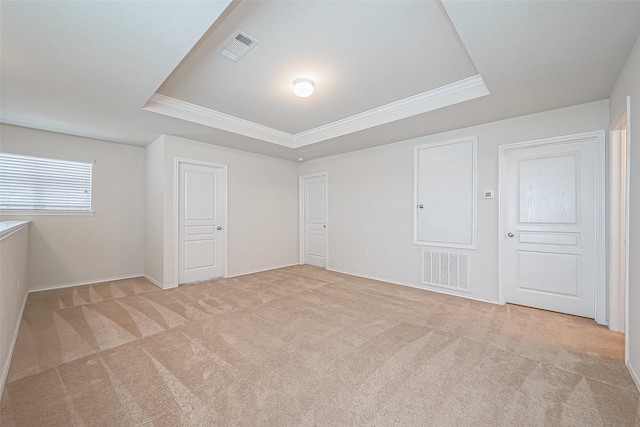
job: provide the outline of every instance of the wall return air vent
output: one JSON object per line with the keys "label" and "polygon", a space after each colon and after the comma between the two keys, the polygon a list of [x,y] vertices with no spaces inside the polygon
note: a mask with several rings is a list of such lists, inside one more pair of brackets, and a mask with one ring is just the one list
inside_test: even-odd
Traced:
{"label": "wall return air vent", "polygon": [[227,58],[235,62],[237,62],[259,43],[256,39],[238,30],[219,48],[218,53]]}
{"label": "wall return air vent", "polygon": [[460,290],[469,291],[469,255],[465,253],[448,252],[444,252],[428,250],[422,250],[423,260],[423,277],[422,282],[425,284],[446,287]]}

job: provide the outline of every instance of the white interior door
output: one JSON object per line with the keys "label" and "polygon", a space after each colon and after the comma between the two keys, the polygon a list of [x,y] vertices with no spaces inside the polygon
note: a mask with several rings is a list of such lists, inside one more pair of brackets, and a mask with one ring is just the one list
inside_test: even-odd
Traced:
{"label": "white interior door", "polygon": [[505,152],[506,165],[503,208],[505,248],[506,300],[513,303],[593,318],[595,314],[596,270],[596,221],[597,217],[596,172],[596,138],[574,137],[550,144],[512,149]]}
{"label": "white interior door", "polygon": [[302,177],[301,184],[302,190],[303,238],[303,263],[321,267],[326,267],[326,243],[327,231],[326,227],[328,211],[327,206],[327,178],[326,174],[323,174],[306,177]]}
{"label": "white interior door", "polygon": [[184,162],[179,163],[179,192],[178,197],[179,203],[179,261],[178,284],[205,280],[222,276],[223,235],[222,231],[224,210],[223,201],[224,168]]}

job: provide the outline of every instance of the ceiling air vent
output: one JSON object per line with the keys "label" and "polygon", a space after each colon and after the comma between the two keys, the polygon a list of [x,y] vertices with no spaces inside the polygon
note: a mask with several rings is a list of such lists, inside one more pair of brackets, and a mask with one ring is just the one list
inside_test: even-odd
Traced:
{"label": "ceiling air vent", "polygon": [[222,46],[217,52],[223,56],[235,62],[237,62],[253,48],[259,43],[256,39],[240,31],[236,31]]}

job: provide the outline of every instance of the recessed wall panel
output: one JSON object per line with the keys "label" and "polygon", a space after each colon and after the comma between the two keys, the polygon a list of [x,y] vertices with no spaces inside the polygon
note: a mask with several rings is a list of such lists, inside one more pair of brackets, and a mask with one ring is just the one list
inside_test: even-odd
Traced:
{"label": "recessed wall panel", "polygon": [[476,200],[476,137],[416,147],[416,207],[414,239],[415,244],[469,248],[475,248]]}

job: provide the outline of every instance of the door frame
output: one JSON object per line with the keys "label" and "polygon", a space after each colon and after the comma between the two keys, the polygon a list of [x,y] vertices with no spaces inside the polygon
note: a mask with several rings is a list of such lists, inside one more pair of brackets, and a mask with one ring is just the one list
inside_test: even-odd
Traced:
{"label": "door frame", "polygon": [[174,188],[173,207],[173,229],[174,233],[173,244],[173,284],[172,288],[179,286],[179,250],[180,252],[179,237],[180,230],[179,223],[179,209],[180,187],[180,164],[191,164],[201,166],[213,167],[222,169],[222,200],[223,206],[221,210],[222,220],[222,231],[221,235],[222,241],[221,265],[222,269],[222,278],[228,277],[228,237],[227,228],[228,193],[227,189],[228,177],[228,165],[176,157],[174,159],[174,175],[173,184]]}
{"label": "door frame", "polygon": [[[625,200],[625,217],[624,232],[625,264],[624,275],[625,291],[624,300],[625,312],[624,324],[625,352],[625,365],[631,370],[629,363],[630,356],[629,339],[630,334],[629,331],[630,327],[629,316],[629,290],[630,284],[629,280],[630,260],[629,256],[630,236],[630,202],[630,185],[631,163],[630,153],[631,147],[631,96],[627,96],[623,107],[618,113],[615,120],[611,123],[612,131],[620,130],[618,126],[624,117],[626,120],[626,140],[624,141],[626,153],[626,189],[625,194],[620,194]],[[613,145],[613,135],[611,135],[610,145]]]}
{"label": "door frame", "polygon": [[[629,172],[630,160],[628,154],[630,142],[629,122],[627,118],[627,109],[616,121],[609,134],[609,195],[610,215],[608,247],[609,253],[608,291],[610,295],[608,316],[611,330],[612,325],[617,326],[611,320],[614,313],[620,313],[623,309],[625,314],[621,327],[613,330],[625,332],[625,338],[628,325],[627,303],[628,293],[628,270],[629,232],[628,225],[629,203]],[[624,290],[623,297],[624,301],[615,301],[611,294],[612,286],[622,286]],[[625,139],[621,138],[624,129]],[[623,167],[625,172],[623,177],[622,171]],[[624,214],[625,221],[621,222]],[[620,256],[624,251],[625,257]],[[620,126],[624,123],[625,127]]]}
{"label": "door frame", "polygon": [[325,269],[328,269],[329,261],[329,250],[328,239],[330,227],[329,226],[329,207],[328,203],[329,197],[329,177],[328,172],[321,172],[312,174],[304,175],[299,177],[299,264],[301,265],[305,264],[306,239],[305,238],[305,216],[306,200],[305,185],[305,180],[308,179],[320,177],[324,177],[325,183],[325,235]]}
{"label": "door frame", "polygon": [[506,284],[507,270],[506,256],[507,256],[505,239],[506,233],[506,217],[505,212],[507,204],[506,196],[507,174],[507,166],[506,157],[509,152],[521,149],[562,144],[581,139],[593,139],[595,146],[595,160],[594,169],[596,186],[595,191],[596,214],[595,219],[595,256],[596,260],[595,271],[594,307],[595,321],[600,324],[607,324],[606,269],[606,251],[605,246],[606,242],[605,191],[605,130],[595,131],[547,138],[515,143],[499,145],[499,232],[498,236],[499,250],[499,287],[498,300],[499,304],[506,304]]}

